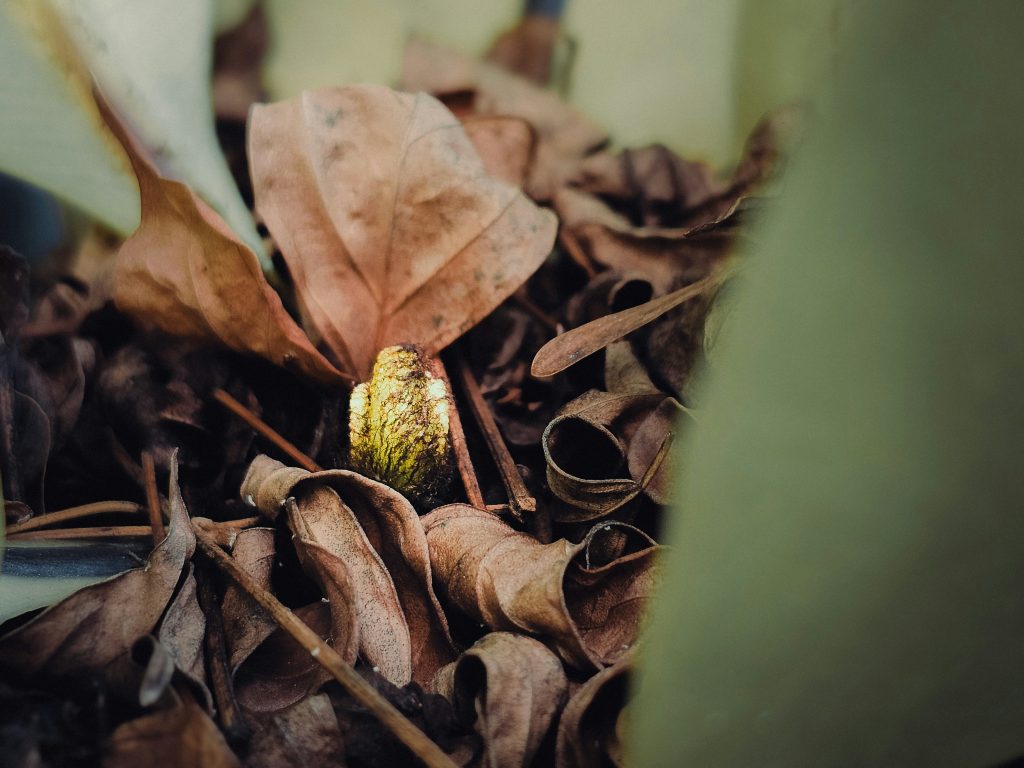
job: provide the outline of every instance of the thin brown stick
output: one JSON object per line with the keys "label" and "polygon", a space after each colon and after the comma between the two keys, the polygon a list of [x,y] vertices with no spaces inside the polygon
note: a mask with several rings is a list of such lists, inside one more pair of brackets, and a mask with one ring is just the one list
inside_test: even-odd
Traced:
{"label": "thin brown stick", "polygon": [[451,443],[457,466],[469,504],[478,508],[484,508],[485,503],[474,466],[469,452],[464,429],[459,411],[455,402],[454,393],[451,382],[441,358],[437,358],[437,372],[444,380],[451,397],[449,407],[449,428]]}
{"label": "thin brown stick", "polygon": [[214,586],[214,568],[209,558],[199,557],[196,564],[197,597],[206,621],[204,641],[205,657],[212,684],[212,691],[216,704],[218,717],[229,744],[236,747],[246,743],[251,736],[251,730],[237,702],[227,656],[227,644],[221,609]]}
{"label": "thin brown stick", "polygon": [[222,389],[217,388],[213,390],[213,398],[274,445],[299,466],[311,472],[319,472],[323,469],[312,459],[287,440],[255,414]]}
{"label": "thin brown stick", "polygon": [[252,516],[250,517],[224,521],[218,521],[217,525],[241,530],[247,528],[257,525],[266,520],[259,516]]}
{"label": "thin brown stick", "polygon": [[8,526],[7,531],[8,535],[15,535],[68,521],[101,514],[116,513],[136,514],[142,509],[138,503],[127,501],[104,501],[87,504],[33,517],[21,523]]}
{"label": "thin brown stick", "polygon": [[141,455],[141,462],[148,514],[153,538],[154,546],[158,545],[165,537],[166,533],[164,528],[157,482],[154,458],[150,451],[144,450]]}
{"label": "thin brown stick", "polygon": [[512,295],[513,300],[523,309],[546,328],[552,335],[556,335],[561,331],[558,323],[553,317],[538,306],[528,294],[523,286]]}
{"label": "thin brown stick", "polygon": [[536,501],[526,487],[475,378],[469,366],[461,356],[456,356],[457,374],[471,409],[488,446],[490,452],[504,484],[513,514],[523,520],[525,513],[535,513],[537,508]]}
{"label": "thin brown stick", "polygon": [[597,272],[591,260],[585,253],[576,238],[564,228],[560,228],[558,236],[559,242],[574,262],[583,269],[587,275],[588,279],[596,276]]}
{"label": "thin brown stick", "polygon": [[78,528],[69,528],[27,531],[20,533],[13,533],[6,536],[10,540],[53,540],[95,538],[149,537],[153,531],[150,525],[143,526],[102,526]]}
{"label": "thin brown stick", "polygon": [[263,588],[216,545],[207,531],[200,526],[193,524],[199,549],[269,613],[276,623],[289,634],[342,685],[344,689],[373,715],[429,768],[454,768],[455,764],[439,747],[405,717],[353,669],[312,630],[268,591]]}

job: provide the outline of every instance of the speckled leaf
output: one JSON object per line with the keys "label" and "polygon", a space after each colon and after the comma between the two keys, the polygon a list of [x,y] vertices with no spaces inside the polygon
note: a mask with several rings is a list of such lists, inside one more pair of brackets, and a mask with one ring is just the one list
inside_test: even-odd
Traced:
{"label": "speckled leaf", "polygon": [[459,121],[439,102],[426,94],[408,95],[375,85],[308,91],[289,101],[253,108],[249,125],[249,152],[257,207],[287,262],[307,319],[346,371],[365,381],[379,349],[407,341],[435,354],[491,312],[538,268],[552,247],[556,226],[554,215],[537,208],[520,190],[488,175]]}

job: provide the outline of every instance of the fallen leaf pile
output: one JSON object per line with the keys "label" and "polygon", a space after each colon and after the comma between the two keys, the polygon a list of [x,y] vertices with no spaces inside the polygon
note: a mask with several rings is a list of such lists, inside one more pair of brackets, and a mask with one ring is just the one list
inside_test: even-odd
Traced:
{"label": "fallen leaf pile", "polygon": [[[278,269],[266,274],[253,250],[191,188],[159,171],[159,148],[145,146],[96,92],[101,114],[130,159],[141,195],[141,224],[123,243],[96,229],[73,261],[76,276],[32,280],[25,260],[0,246],[0,458],[10,553],[28,545],[48,577],[89,577],[94,583],[0,616],[0,749],[18,765],[196,766],[405,765],[414,760],[406,745],[316,653],[303,648],[261,594],[288,610],[451,761],[464,766],[622,765],[629,732],[629,678],[648,603],[658,590],[661,529],[675,472],[673,444],[701,412],[690,385],[728,319],[726,297],[739,268],[734,252],[748,216],[780,166],[797,119],[791,110],[766,120],[728,176],[658,146],[613,149],[603,130],[546,88],[558,23],[532,16],[497,42],[487,61],[474,61],[418,40],[408,45],[401,89],[346,84],[247,109],[262,92],[257,66],[267,43],[262,17],[256,11],[218,41],[214,90],[224,150]],[[214,541],[248,583],[224,572],[203,544]],[[30,558],[14,557],[3,572],[17,578]]]}

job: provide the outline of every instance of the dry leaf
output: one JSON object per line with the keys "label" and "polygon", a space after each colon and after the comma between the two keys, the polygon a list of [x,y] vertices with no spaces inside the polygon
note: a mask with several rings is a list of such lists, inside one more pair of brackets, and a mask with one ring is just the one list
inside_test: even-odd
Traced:
{"label": "dry leaf", "polygon": [[182,183],[161,178],[106,106],[103,115],[129,155],[139,184],[142,210],[140,227],[120,246],[115,273],[114,298],[119,309],[132,317],[142,328],[206,343],[218,343],[240,352],[254,354],[327,386],[341,383],[341,375],[314,348],[306,336],[285,311],[280,299],[263,277],[256,255],[233,234],[220,216]]}
{"label": "dry leaf", "polygon": [[[228,664],[232,672],[278,627],[272,618],[240,587],[232,580],[228,581],[221,604],[221,611],[228,648]],[[273,528],[252,528],[238,532],[230,554],[236,563],[264,589],[271,590],[271,574],[274,563],[275,551]]]}
{"label": "dry leaf", "polygon": [[170,520],[167,536],[152,552],[145,568],[126,571],[111,579],[86,587],[45,611],[32,621],[0,639],[0,666],[13,676],[36,676],[49,679],[62,679],[99,672],[110,662],[127,652],[136,639],[151,632],[174,594],[184,564],[194,552],[195,539],[178,485],[177,459],[172,461],[169,492]]}
{"label": "dry leaf", "polygon": [[485,750],[484,764],[493,768],[529,766],[549,729],[556,719],[567,698],[568,683],[560,661],[545,645],[528,636],[496,631],[481,638],[454,663],[439,673],[439,679],[447,680],[448,686],[436,689],[452,702],[462,721],[472,724],[484,740]]}
{"label": "dry leaf", "polygon": [[218,119],[245,122],[251,104],[263,98],[262,67],[270,36],[265,12],[262,3],[254,3],[246,16],[235,26],[219,35],[214,42],[213,61],[212,94],[215,114]]}
{"label": "dry leaf", "polygon": [[246,768],[291,768],[295,766],[344,766],[344,754],[338,722],[329,697],[325,694],[317,694],[306,698],[284,710],[271,715],[251,716],[250,721],[255,727],[245,762]]}
{"label": "dry leaf", "polygon": [[103,768],[134,768],[143,765],[159,768],[240,768],[241,764],[227,745],[221,732],[205,712],[194,702],[186,698],[177,706],[159,711],[125,723],[118,727],[104,745]]}
{"label": "dry leaf", "polygon": [[420,90],[439,95],[470,92],[472,96],[472,112],[483,115],[508,115],[523,118],[533,126],[538,136],[536,161],[525,189],[536,200],[550,200],[555,191],[574,170],[582,159],[607,141],[606,134],[581,113],[564,103],[554,94],[496,65],[478,61],[419,39],[413,39],[407,46],[403,62],[402,87],[413,92]]}
{"label": "dry leaf", "polygon": [[590,768],[594,766],[623,766],[623,725],[629,678],[632,667],[632,653],[613,666],[603,670],[588,680],[571,698],[563,711],[559,724],[556,751],[556,768]]}
{"label": "dry leaf", "polygon": [[159,643],[165,648],[176,667],[190,682],[203,701],[208,711],[213,711],[213,699],[207,686],[204,656],[204,640],[206,629],[206,618],[198,603],[196,578],[193,565],[189,564],[186,577],[162,619],[157,636]]}
{"label": "dry leaf", "polygon": [[540,86],[546,86],[550,80],[554,49],[560,35],[560,21],[557,16],[537,13],[527,13],[516,26],[500,35],[486,56],[487,60],[509,71],[524,77]]}
{"label": "dry leaf", "polygon": [[[703,219],[694,220],[694,215],[700,216],[710,201],[725,192],[725,186],[715,180],[711,169],[706,163],[686,161],[660,144],[636,149],[626,149],[616,154],[602,152],[585,159],[566,183],[609,203],[637,227],[683,227],[703,223]],[[579,218],[570,222],[578,224]]]}
{"label": "dry leaf", "polygon": [[295,498],[288,506],[289,523],[295,533],[300,553],[312,567],[313,575],[325,583],[339,573],[351,583],[360,654],[390,681],[401,685],[413,680],[427,685],[438,668],[455,657],[446,621],[433,590],[430,560],[422,524],[412,505],[393,489],[350,471],[336,470],[314,473],[288,467],[265,456],[254,459],[241,488],[242,497],[250,497],[264,514],[276,515],[287,498]]}
{"label": "dry leaf", "polygon": [[520,118],[504,116],[470,115],[462,119],[463,128],[477,152],[488,174],[508,183],[520,187],[524,184],[532,166],[536,147],[536,133],[528,122]]}
{"label": "dry leaf", "polygon": [[[276,629],[261,643],[240,658],[234,673],[234,688],[238,703],[247,712],[267,714],[280,712],[294,705],[320,689],[331,677],[330,673],[283,629]],[[321,601],[292,610],[296,616],[336,650],[348,664],[356,664],[356,650],[353,642],[346,643],[346,639],[355,639],[354,628],[345,628],[349,633],[340,644],[335,642],[332,616],[328,605]]]}
{"label": "dry leaf", "polygon": [[551,250],[556,228],[555,216],[534,206],[518,189],[487,175],[475,150],[455,117],[436,100],[424,94],[401,94],[376,85],[309,91],[290,101],[255,107],[250,116],[249,149],[257,208],[283,253],[308,320],[345,369],[362,381],[368,378],[377,351],[393,344],[415,343],[434,355],[487,315],[536,270]]}
{"label": "dry leaf", "polygon": [[706,278],[640,305],[598,319],[557,336],[542,348],[534,358],[531,368],[532,375],[539,377],[553,376],[615,341],[640,328],[681,304],[711,291],[723,281],[724,277],[721,273],[713,273]]}
{"label": "dry leaf", "polygon": [[599,524],[579,545],[562,539],[543,545],[531,536],[514,530],[494,515],[461,503],[440,507],[423,518],[434,574],[452,602],[468,615],[493,629],[530,633],[550,642],[565,661],[585,671],[614,663],[635,641],[645,603],[655,588],[657,577],[655,558],[658,546],[640,533],[640,548],[612,561],[599,563],[591,558],[606,537],[637,530],[617,523]]}
{"label": "dry leaf", "polygon": [[669,481],[673,474],[668,451],[674,441],[677,421],[690,416],[678,401],[659,390],[653,383],[628,342],[615,342],[607,348],[605,364],[605,384],[608,391],[590,390],[565,405],[547,427],[542,438],[548,484],[553,493],[571,506],[553,513],[559,522],[581,522],[597,519],[618,511],[643,492],[659,503],[666,503]]}

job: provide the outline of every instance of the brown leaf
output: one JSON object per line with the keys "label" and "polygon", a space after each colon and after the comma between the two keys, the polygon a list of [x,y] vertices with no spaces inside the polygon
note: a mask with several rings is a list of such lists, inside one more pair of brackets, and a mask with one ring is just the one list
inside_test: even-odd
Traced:
{"label": "brown leaf", "polygon": [[565,522],[580,522],[604,517],[638,496],[642,489],[638,480],[630,475],[626,459],[628,442],[624,434],[629,428],[629,423],[644,419],[666,396],[660,392],[606,392],[591,390],[567,404],[549,424],[542,437],[548,484],[554,495],[574,506],[573,510],[560,512],[558,519]]}
{"label": "brown leaf", "polygon": [[530,765],[547,732],[557,717],[567,698],[568,683],[560,661],[546,646],[528,636],[496,631],[481,638],[452,665],[450,673],[439,675],[439,679],[447,679],[451,689],[437,691],[452,701],[463,722],[475,722],[475,728],[484,740],[485,750],[484,764],[495,768]]}
{"label": "brown leaf", "polygon": [[[318,691],[332,675],[283,629],[276,629],[267,638],[239,660],[233,677],[237,701],[247,712],[268,714],[284,710]],[[335,649],[348,664],[356,662],[355,629],[345,628],[349,636],[340,638],[342,643],[335,642],[332,614],[328,605],[321,601],[294,609],[296,616]]]}
{"label": "brown leaf", "polygon": [[708,277],[640,305],[598,319],[557,336],[544,346],[534,358],[531,369],[533,375],[541,378],[555,375],[613,342],[640,328],[681,304],[714,289],[725,277],[720,273],[712,273]]}
{"label": "brown leaf", "polygon": [[439,95],[466,92],[473,93],[472,110],[478,115],[508,115],[523,118],[533,126],[538,136],[536,160],[526,187],[531,197],[538,200],[550,200],[555,191],[576,168],[581,159],[606,142],[607,135],[583,115],[563,102],[554,94],[493,64],[478,61],[419,39],[413,39],[407,46],[403,62],[402,87],[411,91],[421,90]]}
{"label": "brown leaf", "polygon": [[643,608],[657,581],[655,562],[657,546],[641,534],[640,548],[610,562],[594,563],[590,556],[607,536],[635,530],[617,523],[598,524],[579,545],[562,539],[546,544],[515,530],[490,513],[462,504],[442,506],[423,518],[435,576],[455,606],[492,629],[530,633],[550,642],[565,661],[585,671],[614,663],[635,641]]}
{"label": "brown leaf", "polygon": [[262,3],[253,3],[251,10],[239,24],[219,35],[214,42],[212,92],[215,114],[218,119],[245,122],[251,104],[263,98],[262,65],[270,38],[266,16]]}
{"label": "brown leaf", "polygon": [[618,511],[621,520],[625,505],[643,492],[659,503],[666,503],[669,482],[673,472],[667,457],[674,438],[677,419],[687,413],[678,401],[660,391],[653,383],[628,342],[616,342],[607,347],[605,364],[605,384],[608,391],[590,390],[565,405],[547,427],[542,438],[548,484],[553,493],[571,506],[554,513],[555,519],[564,522],[579,522],[597,519]]}
{"label": "brown leaf", "polygon": [[470,115],[462,120],[463,127],[479,156],[487,173],[496,178],[519,187],[523,186],[531,167],[535,153],[536,135],[530,124],[523,119],[505,116],[484,116]]}
{"label": "brown leaf", "polygon": [[[228,648],[228,667],[234,672],[238,667],[277,627],[276,623],[248,594],[232,580],[227,583],[221,605],[221,611]],[[273,528],[251,528],[239,532],[230,553],[235,562],[262,587],[271,591],[271,574],[274,563],[275,551]]]}
{"label": "brown leaf", "polygon": [[183,184],[160,177],[107,107],[102,107],[105,119],[129,155],[139,184],[142,210],[140,227],[120,246],[115,273],[114,298],[119,309],[132,317],[142,328],[205,343],[218,343],[240,352],[258,355],[325,385],[339,385],[342,376],[314,348],[306,336],[285,311],[280,299],[263,277],[256,255],[232,233],[223,219]]}
{"label": "brown leaf", "polygon": [[59,679],[99,672],[110,662],[127,652],[137,638],[150,632],[156,624],[174,593],[184,564],[194,552],[195,539],[178,485],[177,462],[172,462],[169,492],[170,520],[167,536],[152,552],[145,568],[126,571],[113,578],[84,588],[44,612],[32,621],[0,639],[0,666],[12,675]]}
{"label": "brown leaf", "polygon": [[176,707],[161,710],[123,724],[117,728],[104,745],[103,768],[135,768],[141,764],[158,768],[240,768],[241,764],[227,745],[219,729],[196,703],[186,698]]}
{"label": "brown leaf", "polygon": [[253,716],[254,732],[245,761],[246,768],[291,768],[295,766],[344,766],[344,754],[338,722],[329,697],[325,694],[318,694],[306,698],[286,709],[271,715]]}
{"label": "brown leaf", "polygon": [[563,711],[559,724],[556,751],[556,768],[589,768],[593,766],[623,766],[623,723],[628,691],[627,687],[632,667],[632,653],[613,666],[603,670],[588,680],[571,698]]}
{"label": "brown leaf", "polygon": [[487,175],[462,126],[442,104],[425,94],[404,95],[376,85],[309,91],[290,101],[255,107],[250,115],[249,150],[258,211],[281,249],[310,322],[347,371],[366,381],[377,351],[394,344],[415,343],[434,355],[493,310],[537,269],[550,251],[557,225],[553,214],[536,208],[519,190]]}
{"label": "brown leaf", "polygon": [[551,71],[554,49],[560,34],[560,22],[557,16],[543,14],[527,13],[516,26],[500,35],[486,56],[487,60],[511,72],[522,76],[542,87],[547,85],[551,77]]}
{"label": "brown leaf", "polygon": [[616,154],[601,152],[585,159],[567,181],[570,185],[608,202],[637,227],[683,227],[704,223],[709,215],[703,210],[711,200],[725,191],[725,186],[716,181],[710,167],[706,163],[686,161],[661,145],[653,145],[637,149],[626,149]]}
{"label": "brown leaf", "polygon": [[176,667],[190,682],[203,701],[208,711],[213,711],[213,700],[205,681],[204,640],[206,629],[206,618],[199,605],[194,568],[189,564],[186,577],[163,617],[157,636],[160,643],[168,652]]}
{"label": "brown leaf", "polygon": [[430,560],[422,524],[413,507],[401,494],[380,483],[349,471],[333,470],[315,473],[288,467],[267,457],[256,457],[243,483],[241,495],[252,498],[263,514],[275,515],[287,499],[294,498],[294,505],[288,505],[289,523],[296,535],[300,554],[322,583],[329,583],[336,573],[352,585],[360,654],[389,680],[401,685],[413,680],[427,685],[438,668],[455,657],[446,621],[433,590]]}

